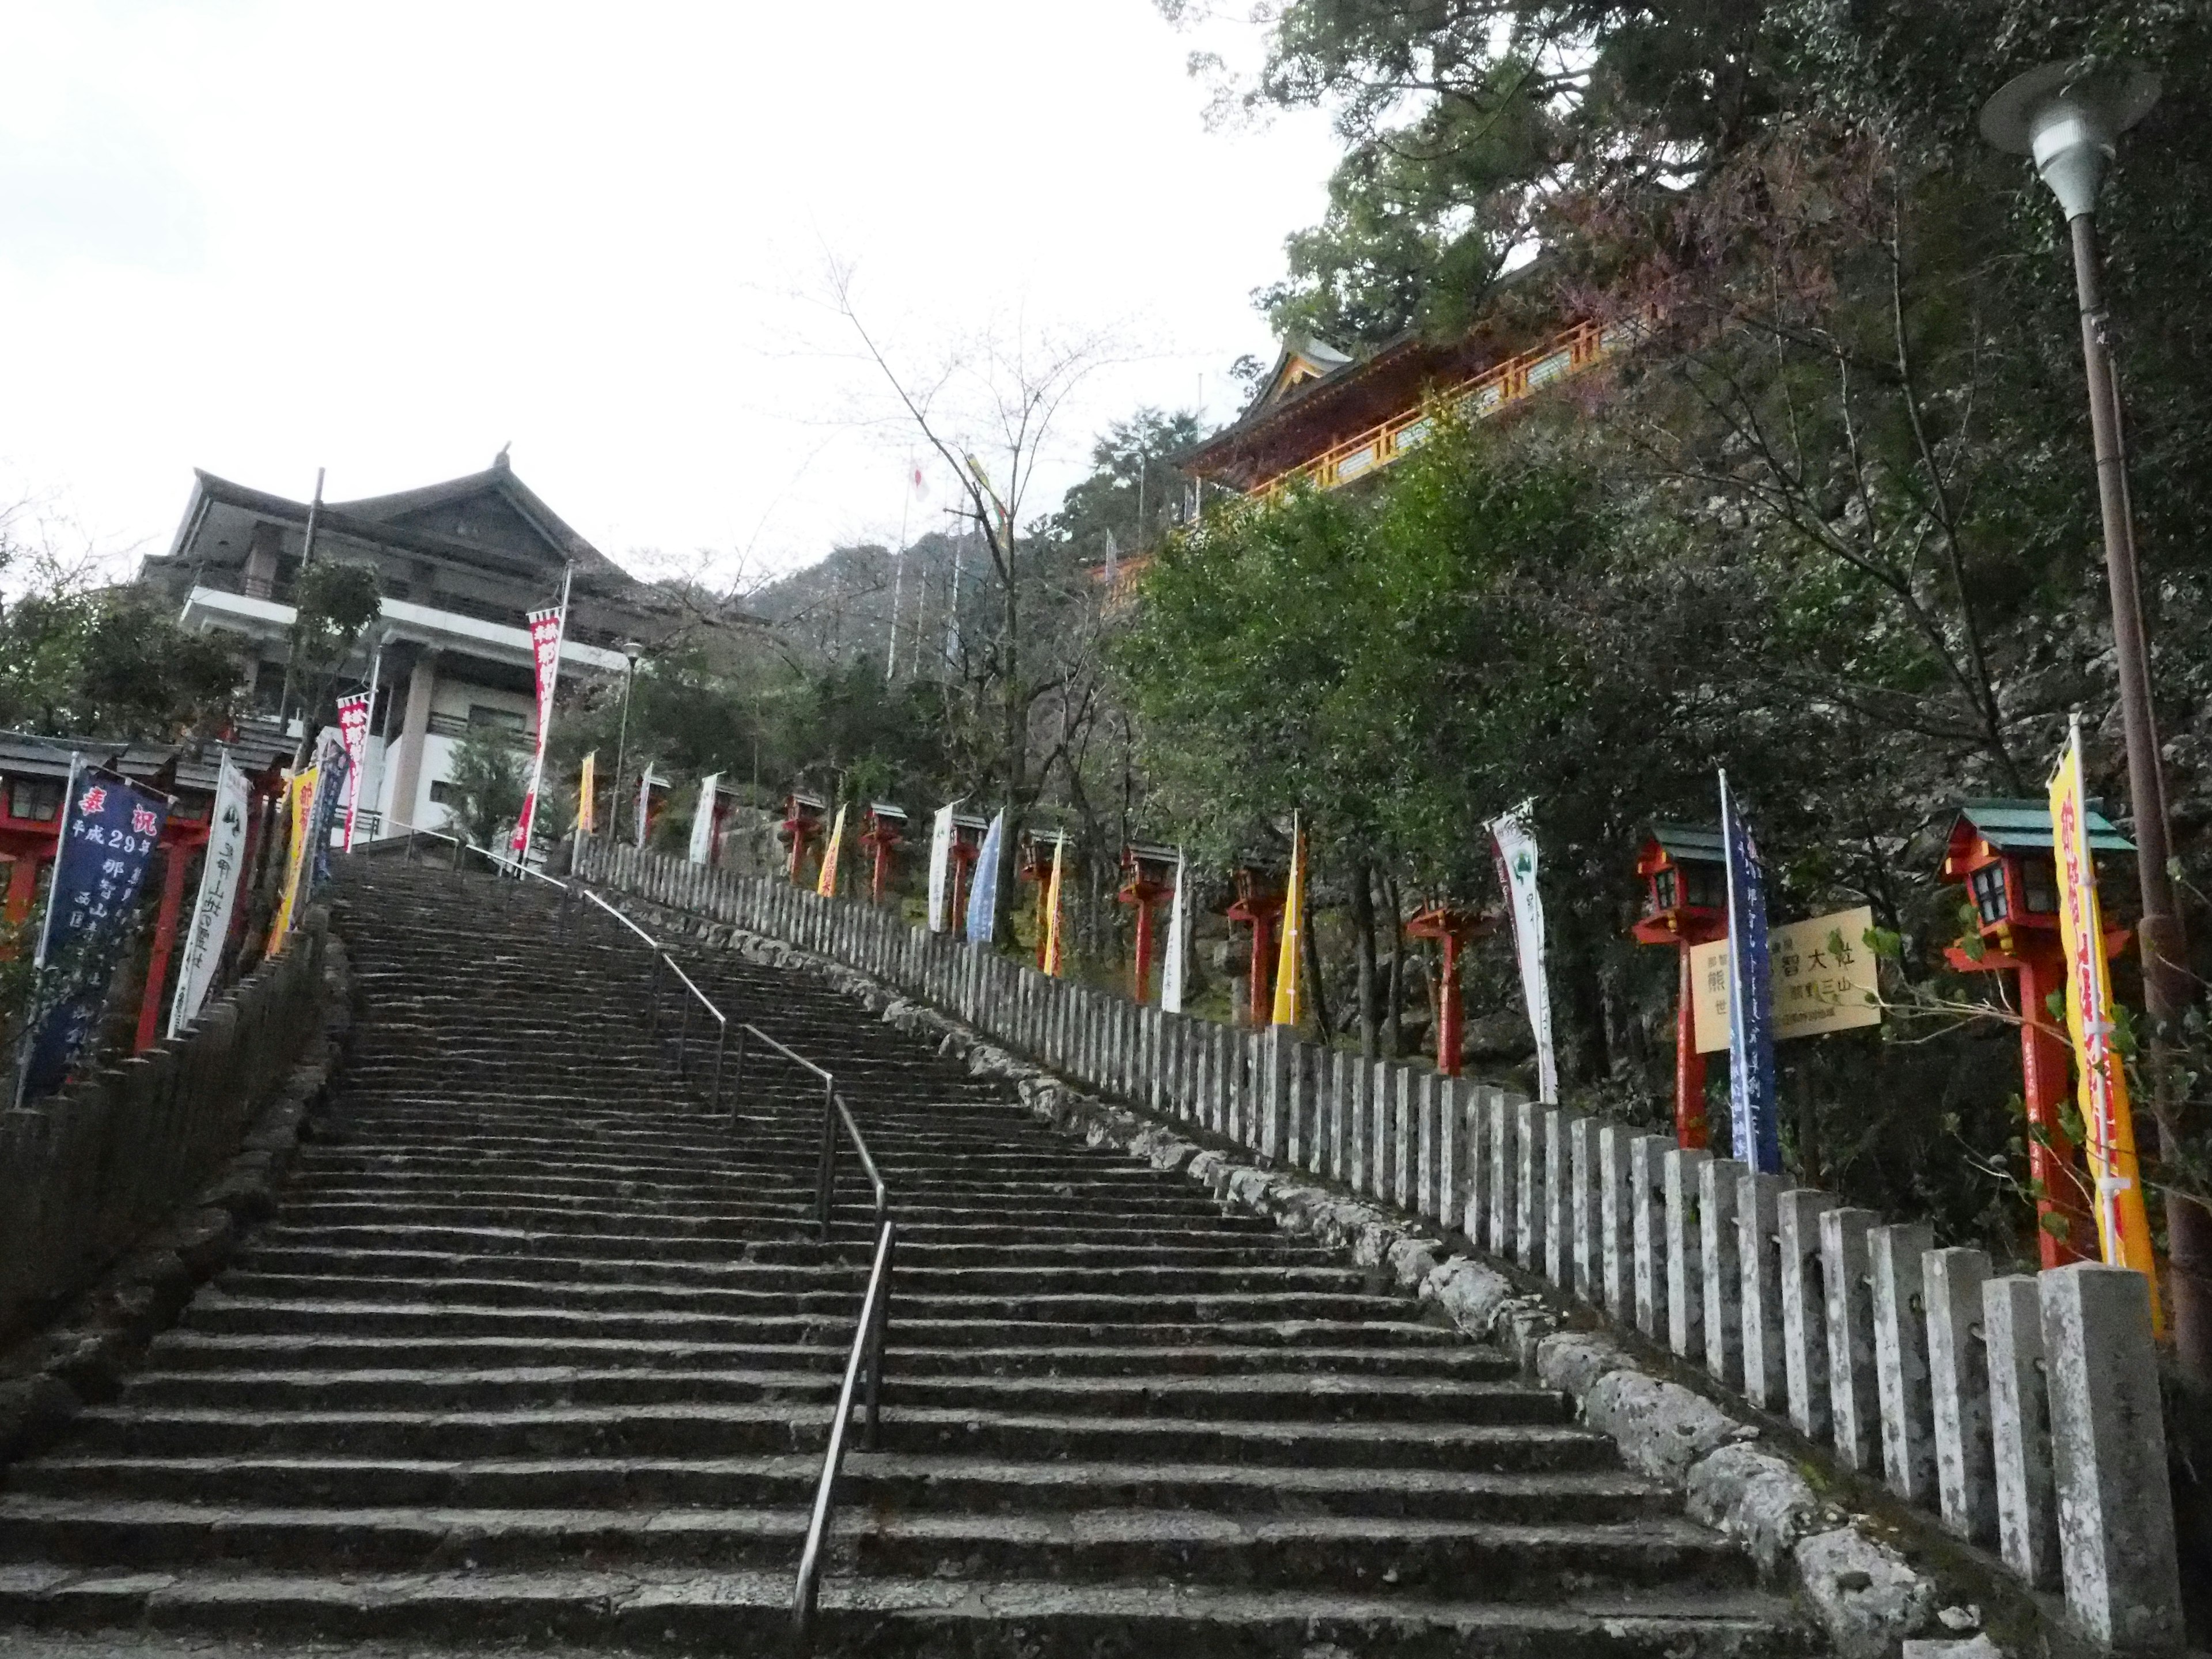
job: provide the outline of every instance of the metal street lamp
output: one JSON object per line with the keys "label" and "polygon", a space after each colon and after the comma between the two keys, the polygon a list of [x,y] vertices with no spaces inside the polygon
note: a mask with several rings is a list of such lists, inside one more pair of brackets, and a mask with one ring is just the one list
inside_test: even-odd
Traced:
{"label": "metal street lamp", "polygon": [[[2121,134],[2139,122],[2159,99],[2160,77],[2140,67],[2072,61],[2047,64],[2018,76],[1990,99],[1979,117],[1983,137],[2000,149],[2029,156],[2068,219],[2076,282],[2128,763],[2142,913],[2138,929],[2146,1004],[2155,1044],[2192,1001],[2184,938],[2170,878],[2167,815],[2149,680],[2119,410],[2111,359],[2094,207]],[[2198,1376],[2212,1376],[2212,1214],[2193,1202],[2169,1195],[2166,1206],[2178,1347],[2185,1365]],[[2172,1133],[2162,1083],[2159,1102],[2162,1143]]]}
{"label": "metal street lamp", "polygon": [[627,726],[636,666],[645,650],[643,644],[635,640],[623,642],[620,648],[626,659],[624,690],[619,725],[617,763],[613,782],[613,799],[611,803],[610,826],[612,839],[618,843],[621,838],[620,813],[623,799],[623,779],[626,759]]}

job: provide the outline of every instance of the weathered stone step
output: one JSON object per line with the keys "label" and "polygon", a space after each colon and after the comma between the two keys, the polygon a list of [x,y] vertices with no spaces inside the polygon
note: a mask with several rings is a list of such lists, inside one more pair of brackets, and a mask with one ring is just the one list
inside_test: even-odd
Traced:
{"label": "weathered stone step", "polygon": [[[571,1336],[670,1338],[724,1340],[816,1342],[842,1352],[849,1346],[860,1291],[850,1306],[830,1315],[741,1316],[673,1310],[634,1311],[460,1304],[437,1305],[418,1300],[329,1301],[312,1297],[262,1297],[225,1295],[219,1285],[196,1297],[184,1320],[191,1329],[223,1333],[382,1334],[431,1338],[486,1334],[562,1340]],[[1021,1336],[1038,1345],[1288,1346],[1316,1341],[1424,1350],[1459,1346],[1462,1340],[1449,1329],[1401,1316],[1353,1322],[1305,1319],[1158,1321],[1139,1323],[1024,1320]],[[895,1340],[925,1345],[1001,1347],[1010,1334],[1007,1321],[988,1311],[976,1318],[927,1318],[908,1310],[896,1320]]]}
{"label": "weathered stone step", "polygon": [[[1193,1572],[1215,1583],[1360,1588],[1388,1582],[1403,1594],[1481,1582],[1500,1600],[1547,1601],[1571,1590],[1668,1584],[1721,1589],[1746,1584],[1749,1564],[1705,1530],[1664,1516],[1621,1522],[1513,1524],[1425,1517],[1219,1515],[1186,1509],[1077,1510],[1052,1514],[953,1512],[885,1515],[852,1507],[836,1516],[829,1542],[830,1570],[922,1577],[955,1571],[1057,1580],[1140,1580]],[[229,1561],[331,1571],[538,1568],[572,1560],[732,1566],[795,1565],[808,1514],[805,1506],[540,1509],[265,1506],[25,1496],[0,1496],[0,1550],[58,1561],[143,1568]]]}
{"label": "weathered stone step", "polygon": [[[842,1370],[846,1352],[833,1346],[571,1334],[537,1340],[482,1334],[433,1338],[345,1334],[221,1334],[185,1328],[155,1340],[149,1362],[166,1370],[241,1369],[252,1365],[280,1369],[529,1365],[622,1362],[629,1365],[684,1370],[766,1364]],[[1462,1343],[1423,1347],[1290,1345],[1239,1346],[1220,1342],[1182,1347],[1159,1345],[928,1346],[902,1341],[902,1328],[891,1328],[887,1368],[895,1377],[950,1374],[1088,1376],[1207,1375],[1225,1376],[1300,1370],[1370,1376],[1504,1380],[1519,1376],[1518,1367],[1502,1352]]]}
{"label": "weathered stone step", "polygon": [[[939,1407],[988,1413],[1140,1415],[1194,1419],[1356,1423],[1553,1424],[1563,1419],[1559,1395],[1516,1382],[1301,1371],[1225,1376],[1083,1376],[948,1374],[908,1370],[889,1376],[883,1397],[897,1407]],[[706,1404],[760,1401],[830,1403],[842,1378],[833,1369],[776,1365],[692,1370],[603,1364],[285,1370],[270,1368],[142,1371],[131,1379],[121,1399],[125,1407],[207,1407],[269,1410],[520,1410],[533,1406]]]}
{"label": "weathered stone step", "polygon": [[[1379,1659],[1785,1659],[1809,1650],[1805,1629],[1779,1598],[1745,1590],[1586,1591],[1553,1605],[1400,1596],[1383,1586],[1354,1595],[1298,1586],[1256,1590],[1207,1584],[998,1583],[963,1577],[902,1578],[830,1577],[823,1584],[816,1653],[840,1659],[1134,1659],[1151,1654],[1208,1659],[1316,1659],[1325,1654]],[[47,1625],[216,1631],[265,1639],[547,1641],[722,1654],[778,1651],[788,1621],[791,1576],[783,1572],[573,1567],[542,1573],[459,1572],[351,1577],[200,1568],[149,1575],[88,1571],[32,1562],[0,1576],[0,1613]]]}
{"label": "weathered stone step", "polygon": [[[264,1411],[192,1407],[88,1408],[71,1448],[81,1454],[156,1456],[332,1453],[392,1458],[726,1455],[756,1451],[819,1451],[826,1438],[830,1407],[796,1402],[432,1411]],[[1572,1425],[1206,1421],[1160,1417],[986,1414],[965,1409],[889,1405],[882,1418],[884,1449],[991,1460],[1105,1459],[1321,1467],[1424,1468],[1497,1472],[1605,1468],[1614,1463],[1611,1442]]]}
{"label": "weathered stone step", "polygon": [[[840,1487],[845,1504],[861,1511],[963,1510],[996,1513],[1080,1509],[1212,1508],[1258,1516],[1290,1514],[1448,1518],[1521,1525],[1577,1520],[1613,1522],[1673,1513],[1674,1499],[1660,1486],[1618,1471],[1489,1474],[1420,1469],[1321,1468],[1057,1461],[1026,1463],[854,1450]],[[396,1461],[311,1456],[132,1458],[50,1457],[19,1466],[11,1473],[11,1492],[75,1500],[110,1494],[165,1502],[496,1508],[611,1507],[723,1504],[737,1491],[765,1507],[811,1504],[819,1473],[819,1459],[793,1453],[718,1458],[543,1458]]]}
{"label": "weathered stone step", "polygon": [[[744,1317],[800,1313],[856,1315],[862,1286],[811,1289],[593,1282],[572,1276],[539,1279],[433,1274],[418,1277],[285,1273],[231,1269],[216,1281],[230,1296],[379,1301],[396,1294],[433,1304],[465,1304],[473,1307],[560,1307],[626,1311],[653,1310],[723,1312]],[[900,1318],[996,1317],[1005,1321],[1200,1323],[1217,1320],[1351,1320],[1387,1318],[1403,1310],[1399,1297],[1326,1291],[1224,1290],[1217,1294],[1171,1292],[1152,1295],[1090,1291],[960,1294],[902,1285],[897,1292]]]}
{"label": "weathered stone step", "polygon": [[[757,1210],[707,1204],[666,1207],[549,1205],[535,1200],[489,1204],[457,1196],[447,1200],[423,1193],[397,1203],[349,1191],[318,1198],[299,1197],[286,1205],[284,1214],[301,1227],[390,1223],[432,1226],[508,1226],[556,1231],[629,1232],[672,1236],[696,1233],[785,1242],[792,1236],[764,1221]],[[981,1249],[996,1260],[1001,1246],[1034,1243],[1058,1248],[1128,1249],[1124,1237],[1087,1224],[927,1219],[901,1216],[900,1244],[940,1242]],[[1199,1217],[1179,1227],[1147,1224],[1136,1235],[1172,1248],[1275,1248],[1296,1252],[1308,1248],[1258,1217]]]}

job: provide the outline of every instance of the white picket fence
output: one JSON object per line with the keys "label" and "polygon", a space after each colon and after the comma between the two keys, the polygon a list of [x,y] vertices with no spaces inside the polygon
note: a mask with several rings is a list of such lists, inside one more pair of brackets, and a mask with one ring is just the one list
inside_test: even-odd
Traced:
{"label": "white picket fence", "polygon": [[2036,1589],[2063,1589],[2073,1623],[2105,1645],[2158,1652],[2182,1643],[2178,1565],[2148,1285],[2138,1273],[2090,1264],[2036,1275],[1997,1276],[1982,1250],[1936,1247],[1926,1223],[1900,1223],[1644,1131],[1395,1061],[1371,1062],[1297,1040],[1285,1029],[1235,1029],[1042,974],[1027,964],[908,924],[894,910],[588,840],[575,866],[585,879],[796,945],[870,974],[1078,1083],[1248,1148],[1261,1164],[1304,1170],[1439,1224],[1632,1328],[1910,1502],[1929,1509],[1960,1538],[1996,1547],[2007,1566]]}

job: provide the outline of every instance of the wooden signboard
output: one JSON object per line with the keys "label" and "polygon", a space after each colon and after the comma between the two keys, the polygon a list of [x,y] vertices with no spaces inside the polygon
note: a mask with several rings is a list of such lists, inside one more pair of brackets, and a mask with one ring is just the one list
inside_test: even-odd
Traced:
{"label": "wooden signboard", "polygon": [[[1882,1017],[1877,994],[1876,959],[1863,938],[1874,924],[1870,907],[1862,907],[1775,927],[1769,935],[1776,1040],[1808,1036],[1879,1024]],[[1729,1047],[1729,993],[1726,939],[1692,947],[1690,965],[1696,991],[1695,1019],[1696,1044],[1698,1053],[1724,1052]]]}

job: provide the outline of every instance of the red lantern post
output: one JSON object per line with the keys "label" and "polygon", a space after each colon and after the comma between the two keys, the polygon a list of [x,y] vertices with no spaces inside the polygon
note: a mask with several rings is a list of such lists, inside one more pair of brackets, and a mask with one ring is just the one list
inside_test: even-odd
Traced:
{"label": "red lantern post", "polygon": [[1065,832],[1054,830],[1033,830],[1025,832],[1020,843],[1017,870],[1018,879],[1035,885],[1034,922],[1036,935],[1036,955],[1039,969],[1045,968],[1048,927],[1046,909],[1054,854],[1065,839]]}
{"label": "red lantern post", "polygon": [[948,913],[951,932],[960,932],[965,915],[973,867],[978,860],[988,829],[988,822],[981,817],[956,815],[952,822],[952,837],[949,848],[950,904]]}
{"label": "red lantern post", "polygon": [[1120,902],[1136,908],[1133,996],[1140,1006],[1149,1000],[1153,951],[1153,921],[1156,905],[1172,896],[1179,854],[1175,848],[1133,843],[1125,847],[1121,855],[1122,884],[1116,895]]}
{"label": "red lantern post", "polygon": [[865,830],[857,839],[872,851],[871,902],[881,903],[895,850],[902,842],[908,816],[902,809],[886,802],[872,802],[866,810]]}
{"label": "red lantern post", "polygon": [[1703,1149],[1710,1144],[1705,1108],[1706,1063],[1696,1043],[1691,955],[1692,947],[1725,938],[1727,928],[1724,848],[1718,828],[1655,824],[1639,854],[1636,873],[1647,883],[1643,916],[1631,930],[1638,944],[1674,947],[1678,956],[1675,1089],[1675,1117],[1678,1145],[1684,1149]]}
{"label": "red lantern post", "polygon": [[1231,921],[1249,924],[1251,931],[1249,990],[1249,1024],[1256,1028],[1268,1024],[1272,1014],[1275,927],[1286,898],[1276,874],[1249,866],[1240,866],[1232,873],[1237,896],[1225,913]]}
{"label": "red lantern post", "polygon": [[[2045,801],[1997,799],[1963,801],[1947,842],[1942,878],[1965,884],[1974,911],[1979,956],[1957,944],[1946,948],[1947,963],[1957,972],[2012,972],[2021,1018],[2023,1099],[2030,1126],[2030,1175],[2036,1189],[2040,1265],[2046,1269],[2098,1257],[2097,1234],[2075,1150],[2060,1124],[2071,1085],[2069,1044],[2045,1008],[2048,998],[2065,986],[2065,964],[2060,938],[2052,825]],[[2087,825],[2092,852],[2133,852],[2135,848],[2093,809]],[[2104,945],[2108,957],[2125,946],[2129,931],[2107,928]]]}
{"label": "red lantern post", "polygon": [[1460,988],[1460,954],[1465,945],[1495,930],[1498,920],[1467,908],[1437,902],[1419,909],[1406,923],[1406,932],[1410,937],[1437,939],[1441,947],[1441,969],[1437,990],[1436,1069],[1441,1075],[1459,1076],[1463,1034],[1463,1008]]}
{"label": "red lantern post", "polygon": [[804,885],[805,866],[812,843],[822,835],[826,803],[820,798],[795,791],[787,798],[787,816],[779,827],[779,835],[787,844],[787,876],[793,885]]}

